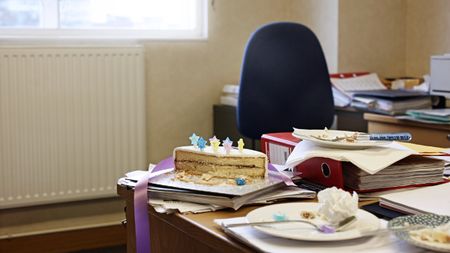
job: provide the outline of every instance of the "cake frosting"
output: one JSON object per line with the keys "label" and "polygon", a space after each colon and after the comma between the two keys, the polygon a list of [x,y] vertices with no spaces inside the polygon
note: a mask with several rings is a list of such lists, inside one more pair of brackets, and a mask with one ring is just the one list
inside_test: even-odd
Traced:
{"label": "cake frosting", "polygon": [[352,196],[350,193],[335,187],[331,187],[333,188],[328,188],[321,191],[317,195],[320,205],[318,213],[323,219],[327,221],[331,224],[337,224],[341,221],[351,216],[355,215],[358,209],[358,196],[354,191]]}
{"label": "cake frosting", "polygon": [[182,146],[174,149],[175,169],[178,179],[182,180],[187,178],[191,181],[193,180],[191,176],[193,175],[200,179],[194,183],[217,184],[224,183],[241,185],[246,183],[250,183],[258,179],[263,179],[267,177],[267,168],[268,164],[267,157],[264,153],[253,150],[245,149],[238,149],[234,148],[227,150],[222,146],[214,148],[211,146],[205,146],[202,150],[195,146]]}

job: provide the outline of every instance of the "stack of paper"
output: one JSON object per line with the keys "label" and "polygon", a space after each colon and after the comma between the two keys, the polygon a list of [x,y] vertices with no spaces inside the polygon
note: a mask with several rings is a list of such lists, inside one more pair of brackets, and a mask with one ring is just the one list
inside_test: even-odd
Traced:
{"label": "stack of paper", "polygon": [[450,124],[450,108],[445,108],[447,109],[433,109],[411,110],[407,110],[406,114],[412,118],[408,118],[418,121],[427,123],[444,124]]}
{"label": "stack of paper", "polygon": [[209,212],[219,210],[225,208],[220,206],[209,204],[200,204],[196,203],[179,201],[169,200],[153,199],[149,199],[149,204],[154,208],[156,212],[161,213],[167,213],[167,214],[176,212],[185,213],[198,213]]}
{"label": "stack of paper", "polygon": [[291,187],[279,185],[281,187],[271,187],[260,194],[248,194],[239,196],[223,194],[202,192],[180,189],[172,189],[163,187],[149,186],[149,199],[175,200],[203,204],[211,204],[222,207],[229,207],[235,209],[237,209],[246,204],[268,204],[279,200],[288,199],[294,199],[313,198],[316,196],[314,191],[303,189],[296,187]]}
{"label": "stack of paper", "polygon": [[[348,78],[330,78],[333,85],[332,88],[335,106],[342,107],[349,106],[352,101],[352,93],[356,91],[367,90],[382,90],[386,89],[386,88],[379,79],[377,74],[373,73],[365,75]],[[358,101],[361,103],[369,103],[370,100],[359,99]]]}
{"label": "stack of paper", "polygon": [[[358,91],[353,93],[353,97],[352,106],[379,113],[392,115],[405,114],[408,109],[430,109],[432,104],[431,101],[431,97],[427,93],[407,90],[371,90],[369,91]],[[363,103],[359,100],[365,101]]]}
{"label": "stack of paper", "polygon": [[450,182],[438,185],[418,188],[416,189],[380,195],[380,206],[392,209],[409,214],[413,214],[432,213],[442,215],[450,215],[450,200],[449,196],[450,190]]}
{"label": "stack of paper", "polygon": [[362,170],[350,163],[344,163],[343,166],[344,182],[345,186],[356,191],[368,191],[385,190],[391,188],[396,188],[416,185],[434,184],[443,182],[443,178],[442,178],[445,162],[441,160],[438,160],[421,156],[414,155],[403,159],[374,174],[370,174]]}
{"label": "stack of paper", "polygon": [[222,94],[220,98],[220,104],[235,106],[237,106],[238,97],[239,91],[239,87],[238,85],[230,84],[225,84],[222,90]]}
{"label": "stack of paper", "polygon": [[[158,207],[161,211],[175,209],[186,211],[186,207],[182,204],[189,203],[201,204],[201,206],[196,206],[192,209],[192,205],[188,205],[192,210],[197,212],[205,210],[213,211],[222,208],[229,207],[236,210],[244,205],[251,204],[267,204],[286,199],[308,199],[315,198],[316,194],[314,191],[304,189],[294,186],[286,186],[282,180],[277,183],[264,185],[258,185],[254,187],[249,185],[252,189],[247,192],[236,187],[235,192],[222,191],[222,192],[213,191],[218,189],[225,190],[233,186],[226,186],[209,187],[211,191],[207,191],[208,186],[189,188],[191,189],[169,186],[162,184],[158,185],[150,182],[148,188],[148,195],[150,200],[157,200],[151,204]],[[132,187],[136,186],[135,173],[132,172],[127,174],[129,177],[119,179],[119,184]],[[242,192],[242,194],[236,194],[237,191]],[[163,202],[166,201],[174,201],[175,200],[178,202]]]}

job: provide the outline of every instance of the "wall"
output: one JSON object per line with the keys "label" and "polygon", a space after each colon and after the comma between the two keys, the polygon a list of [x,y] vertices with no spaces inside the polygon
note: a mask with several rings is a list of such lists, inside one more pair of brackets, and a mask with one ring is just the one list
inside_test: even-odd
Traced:
{"label": "wall", "polygon": [[446,0],[407,0],[406,13],[406,74],[410,76],[421,76],[429,73],[430,56],[439,54],[450,53],[450,1]]}
{"label": "wall", "polygon": [[319,0],[293,0],[291,4],[289,16],[290,20],[304,24],[313,30],[320,42],[322,46],[328,66],[329,72],[334,74],[338,69],[338,45],[337,41],[338,35],[338,9],[339,1]]}
{"label": "wall", "polygon": [[405,47],[406,21],[406,2],[403,0],[339,0],[339,7],[338,63],[338,68],[340,72],[366,71],[376,72],[381,76],[401,76],[405,74],[405,58],[406,51]]}
{"label": "wall", "polygon": [[[244,47],[248,38],[255,29],[268,22],[290,20],[307,23],[316,31],[330,62],[331,69],[336,69],[336,47],[333,48],[333,36],[332,22],[319,15],[321,8],[325,8],[325,1],[305,0],[300,1],[292,0],[214,0],[214,6],[209,6],[209,38],[205,41],[157,42],[145,43],[147,70],[147,115],[148,151],[151,162],[156,162],[172,153],[173,147],[190,144],[188,138],[193,132],[199,135],[209,138],[212,134],[212,105],[218,102],[223,85],[229,83],[237,83],[239,79],[240,69]],[[336,19],[338,14],[333,15]]]}

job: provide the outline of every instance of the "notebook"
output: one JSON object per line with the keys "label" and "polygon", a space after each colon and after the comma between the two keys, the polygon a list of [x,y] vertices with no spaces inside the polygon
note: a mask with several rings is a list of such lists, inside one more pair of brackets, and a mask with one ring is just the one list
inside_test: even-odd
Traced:
{"label": "notebook", "polygon": [[450,182],[448,182],[443,184],[398,192],[384,194],[380,196],[380,206],[388,208],[408,214],[413,214],[432,213],[440,215],[450,215]]}

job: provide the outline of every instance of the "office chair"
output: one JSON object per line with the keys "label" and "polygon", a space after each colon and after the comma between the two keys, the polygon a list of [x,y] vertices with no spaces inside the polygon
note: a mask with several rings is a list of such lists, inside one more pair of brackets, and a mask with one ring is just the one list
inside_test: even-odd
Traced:
{"label": "office chair", "polygon": [[262,26],[253,33],[247,43],[244,54],[240,80],[240,86],[237,109],[237,123],[239,131],[243,136],[254,139],[259,139],[263,133],[292,131],[293,127],[309,129],[321,129],[332,126],[334,112],[334,106],[329,75],[325,58],[319,42],[314,33],[304,25],[287,22],[278,22]]}

